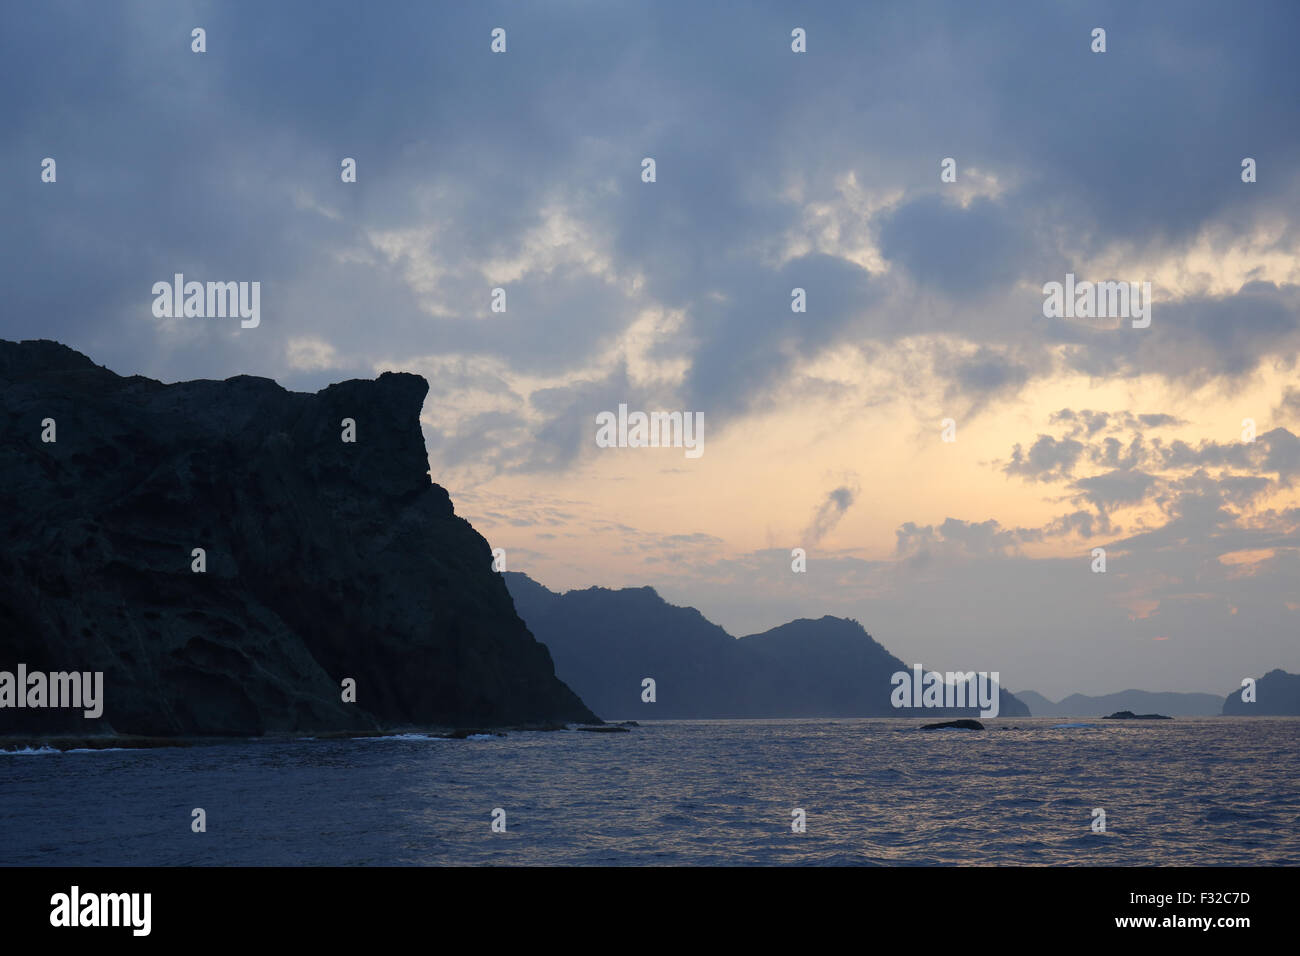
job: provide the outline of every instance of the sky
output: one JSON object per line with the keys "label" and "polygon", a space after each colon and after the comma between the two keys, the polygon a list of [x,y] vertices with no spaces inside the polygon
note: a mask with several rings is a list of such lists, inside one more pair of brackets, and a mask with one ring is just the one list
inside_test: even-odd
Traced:
{"label": "sky", "polygon": [[[1006,687],[1058,696],[1137,688],[1225,693],[1277,666],[1300,672],[1300,122],[1300,73],[1293,63],[1300,8],[1293,3],[552,3],[60,3],[0,5],[1,337],[58,339],[118,372],[170,381],[262,374],[301,392],[394,369],[420,373],[431,383],[422,418],[432,476],[508,563],[553,589],[650,585],[740,636],[824,613],[856,619],[896,656],[943,670],[998,670]],[[200,281],[260,281],[261,321],[154,316],[152,286],[178,273]],[[1150,324],[1045,316],[1045,283],[1082,280],[1151,283]],[[627,408],[703,414],[703,450],[597,446],[596,415]],[[43,158],[56,159],[56,182],[42,182]],[[807,311],[792,312],[792,289],[804,289]]]}

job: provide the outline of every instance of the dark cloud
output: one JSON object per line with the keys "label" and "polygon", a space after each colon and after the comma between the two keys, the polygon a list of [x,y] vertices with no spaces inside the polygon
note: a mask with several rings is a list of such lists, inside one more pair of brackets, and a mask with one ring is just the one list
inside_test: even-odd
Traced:
{"label": "dark cloud", "polygon": [[819,505],[805,534],[810,544],[816,544],[837,525],[855,501],[858,493],[858,487],[843,485],[830,491],[823,502]]}
{"label": "dark cloud", "polygon": [[1277,428],[1256,439],[1265,450],[1263,469],[1276,473],[1281,484],[1290,487],[1296,475],[1300,473],[1300,438],[1286,429]]}
{"label": "dark cloud", "polygon": [[1068,423],[1072,426],[1069,432],[1070,437],[1074,437],[1080,434],[1084,434],[1090,437],[1106,427],[1110,416],[1104,412],[1094,412],[1090,410],[1075,411],[1067,408],[1053,413],[1050,420],[1053,424],[1062,423]]}
{"label": "dark cloud", "polygon": [[1013,395],[1029,381],[1032,375],[1032,368],[1012,355],[982,346],[976,353],[937,363],[936,372],[948,382],[944,397],[950,400],[966,399],[970,407],[967,414],[980,408],[997,397],[1008,397]]}
{"label": "dark cloud", "polygon": [[[878,298],[865,269],[844,260],[819,254],[796,258],[778,270],[767,271],[755,263],[736,263],[725,270],[728,282],[716,277],[710,287],[716,294],[694,305],[691,332],[698,343],[687,389],[689,402],[708,411],[744,410],[771,384],[788,373],[797,357],[810,357],[831,343],[844,340],[857,313]],[[791,289],[802,288],[807,292],[807,313],[791,312]]]}
{"label": "dark cloud", "polygon": [[1018,552],[1023,543],[1040,540],[1043,534],[1036,529],[1004,529],[995,518],[980,522],[970,522],[949,517],[941,524],[919,526],[912,522],[905,523],[896,532],[896,552],[914,565],[927,563],[934,558],[1007,556]]}
{"label": "dark cloud", "polygon": [[1088,459],[1094,464],[1113,469],[1131,469],[1141,464],[1143,457],[1144,440],[1141,435],[1134,435],[1126,445],[1114,436],[1107,436],[1100,443],[1088,446]]}
{"label": "dark cloud", "polygon": [[1150,328],[1134,329],[1123,323],[1119,328],[1100,332],[1083,329],[1069,319],[1049,320],[1048,338],[1075,344],[1065,350],[1065,369],[1098,378],[1129,378],[1147,375],[1160,377],[1187,389],[1218,379],[1242,378],[1262,368],[1269,356],[1294,356],[1300,347],[1300,287],[1253,281],[1234,294],[1222,297],[1197,296],[1165,303],[1154,288]]}
{"label": "dark cloud", "polygon": [[1175,426],[1185,424],[1184,421],[1172,415],[1161,413],[1143,414],[1136,416],[1138,423],[1145,428],[1155,428]]}
{"label": "dark cloud", "polygon": [[1050,522],[1044,529],[1044,536],[1060,536],[1077,535],[1086,539],[1098,534],[1108,533],[1112,530],[1109,520],[1105,513],[1100,514],[1079,510],[1059,517]]}
{"label": "dark cloud", "polygon": [[1120,469],[1089,477],[1077,479],[1072,485],[1079,493],[1079,497],[1091,504],[1100,512],[1105,513],[1120,507],[1135,505],[1143,501],[1156,482],[1155,476],[1136,470]]}
{"label": "dark cloud", "polygon": [[1277,408],[1273,412],[1274,417],[1295,423],[1300,423],[1300,389],[1293,387],[1287,387],[1283,397]]}
{"label": "dark cloud", "polygon": [[1026,454],[1018,442],[1014,447],[1011,459],[1003,468],[1004,473],[1038,481],[1055,480],[1069,477],[1084,450],[1083,443],[1070,439],[1057,440],[1048,435],[1040,435]]}
{"label": "dark cloud", "polygon": [[1029,257],[1034,248],[1020,215],[1001,203],[978,199],[965,209],[936,195],[927,195],[894,210],[880,227],[880,243],[883,256],[902,264],[918,282],[956,296],[981,293],[991,288],[1004,289],[1033,267]]}
{"label": "dark cloud", "polygon": [[[1300,350],[1300,289],[1255,281],[1233,295],[1156,301],[1150,329],[1098,331],[1041,319],[1040,287],[1082,257],[1120,243],[1146,259],[1180,251],[1209,226],[1230,238],[1252,235],[1258,216],[1283,217],[1276,248],[1294,248],[1300,176],[1287,158],[1300,154],[1300,76],[1292,65],[1300,8],[1286,2],[1253,4],[1248,16],[1214,3],[1109,4],[1018,9],[947,3],[931,9],[842,4],[800,11],[810,53],[789,53],[790,6],[771,0],[734,11],[682,2],[366,6],[331,0],[310,5],[233,2],[194,10],[165,3],[5,5],[0,11],[0,74],[6,129],[0,160],[6,182],[2,336],[60,338],[120,372],[174,379],[260,373],[301,389],[428,355],[474,355],[493,361],[513,411],[467,411],[430,442],[440,460],[525,471],[563,469],[575,460],[592,403],[633,402],[618,342],[646,310],[681,311],[682,328],[647,346],[651,357],[685,363],[678,393],[645,396],[706,411],[720,427],[765,403],[798,363],[834,346],[888,344],[920,331],[942,333],[967,347],[933,356],[947,399],[973,409],[1012,396],[1058,367],[1102,379],[1156,374],[1182,386],[1250,373]],[[264,324],[253,332],[218,322],[153,319],[150,285],[179,271],[193,278],[261,280]],[[333,350],[326,365],[294,365],[287,357],[298,339],[320,340]],[[877,201],[893,196],[869,218],[844,204],[846,176]],[[554,393],[526,395],[507,384],[514,376],[570,380]],[[849,255],[876,242],[890,272],[870,273]],[[837,209],[837,225],[813,242],[808,223],[822,207]],[[957,158],[960,179],[952,190],[938,182],[939,159]],[[1088,52],[1091,26],[1109,23],[1109,53]],[[199,21],[208,29],[208,53],[190,53],[189,30]],[[508,286],[508,312],[485,313],[492,286]],[[510,52],[492,56],[487,33],[507,26]],[[1239,182],[1241,156],[1259,159],[1259,183]],[[59,160],[58,184],[37,181],[41,157]],[[357,158],[359,183],[339,183],[341,157]],[[808,289],[808,313],[789,312],[791,287]],[[639,182],[641,157],[657,159],[658,182]],[[961,192],[984,181],[991,195]],[[1278,473],[1295,468],[1279,451]]]}

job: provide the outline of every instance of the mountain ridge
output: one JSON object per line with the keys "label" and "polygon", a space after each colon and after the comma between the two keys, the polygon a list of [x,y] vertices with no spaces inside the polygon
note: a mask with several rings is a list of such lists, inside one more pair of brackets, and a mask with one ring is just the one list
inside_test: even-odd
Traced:
{"label": "mountain ridge", "polygon": [[1105,714],[1126,710],[1138,713],[1160,713],[1175,716],[1216,716],[1222,711],[1222,698],[1213,694],[1189,692],[1153,692],[1137,689],[1127,689],[1123,691],[1102,695],[1089,695],[1075,693],[1055,702],[1031,690],[1017,691],[1016,695],[1027,704],[1036,716],[1065,717],[1099,717]]}
{"label": "mountain ridge", "polygon": [[1275,668],[1256,680],[1256,701],[1248,702],[1242,700],[1243,689],[1239,688],[1228,694],[1223,701],[1223,714],[1234,716],[1300,716],[1300,674],[1292,674],[1280,668]]}
{"label": "mountain ridge", "polygon": [[[671,605],[651,587],[612,589],[597,587],[555,593],[521,572],[503,574],[521,617],[551,650],[558,674],[604,717],[722,718],[888,716],[972,716],[979,708],[893,708],[889,675],[911,669],[877,642],[856,620],[835,617],[801,618],[757,634],[736,638],[692,607]],[[1030,716],[1026,706],[1002,688],[998,716]],[[641,702],[643,678],[656,680],[655,705]]]}

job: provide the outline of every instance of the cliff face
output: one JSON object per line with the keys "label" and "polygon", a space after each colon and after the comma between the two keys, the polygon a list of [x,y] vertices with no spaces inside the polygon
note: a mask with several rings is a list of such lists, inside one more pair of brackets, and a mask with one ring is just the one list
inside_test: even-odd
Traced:
{"label": "cliff face", "polygon": [[[168,385],[140,377],[122,378],[57,342],[0,342],[0,528],[0,671],[104,671],[104,716],[85,720],[79,710],[0,709],[0,731],[222,734],[591,720],[594,715],[554,674],[551,656],[520,621],[500,575],[491,571],[490,546],[454,511],[446,490],[431,482],[418,416],[429,385],[421,376],[392,373],[333,385],[314,395],[288,392],[272,381],[248,376]],[[341,681],[356,680],[356,703],[342,702]],[[356,443],[341,441],[343,418],[355,420]],[[206,551],[206,572],[192,571],[194,548]],[[42,442],[44,419],[54,419],[56,442]]]}
{"label": "cliff face", "polygon": [[[605,717],[713,718],[886,717],[978,716],[978,708],[893,708],[891,675],[911,669],[871,637],[857,622],[828,616],[815,620],[800,619],[762,633],[736,639],[692,608],[669,605],[651,588],[573,590],[558,595],[519,572],[504,575],[522,617],[554,654],[558,674]],[[1009,691],[999,689],[1000,717],[1030,716],[1028,708]],[[656,702],[652,705],[641,701],[641,680],[647,676],[656,680]]]}

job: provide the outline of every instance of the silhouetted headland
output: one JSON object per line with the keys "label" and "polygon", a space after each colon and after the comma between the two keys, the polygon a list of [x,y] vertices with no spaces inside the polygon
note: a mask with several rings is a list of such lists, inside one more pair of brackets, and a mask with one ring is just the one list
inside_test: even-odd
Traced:
{"label": "silhouetted headland", "polygon": [[[429,383],[420,376],[398,372],[332,385],[315,394],[289,392],[270,379],[246,376],[171,384],[118,375],[55,341],[0,342],[0,403],[5,439],[0,448],[0,513],[5,543],[0,552],[0,672],[103,674],[102,716],[89,718],[81,708],[38,706],[0,708],[0,733],[260,736],[267,733],[372,732],[398,728],[525,725],[600,721],[555,674],[550,654],[520,620],[484,539],[455,512],[446,490],[431,481],[419,417]],[[343,699],[353,681],[354,702]]]}

